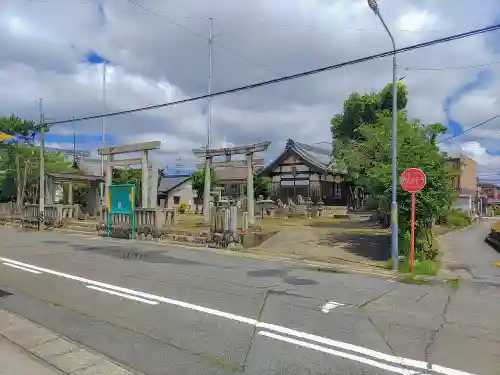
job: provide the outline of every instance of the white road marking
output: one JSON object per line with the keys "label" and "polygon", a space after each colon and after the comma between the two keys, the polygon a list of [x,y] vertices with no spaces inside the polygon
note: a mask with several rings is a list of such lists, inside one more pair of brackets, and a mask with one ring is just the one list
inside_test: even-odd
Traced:
{"label": "white road marking", "polygon": [[401,368],[375,361],[371,359],[348,353],[342,352],[310,343],[275,334],[267,331],[258,331],[260,335],[282,341],[311,349],[347,359],[362,363],[385,370],[404,375],[410,375],[423,374],[420,372],[414,371]]}
{"label": "white road marking", "polygon": [[474,374],[452,369],[437,365],[433,365],[426,362],[396,356],[380,352],[363,347],[311,334],[276,325],[258,321],[253,319],[181,301],[142,292],[80,277],[36,266],[6,258],[0,257],[0,261],[37,271],[58,276],[86,284],[145,298],[146,299],[165,303],[193,310],[239,322],[251,325],[255,327],[274,331],[335,347],[354,352],[388,362],[395,363],[399,365],[412,367],[426,370],[429,368],[438,373],[445,375],[474,375]]}
{"label": "white road marking", "polygon": [[41,272],[24,267],[14,264],[4,262],[3,265],[4,265],[18,269],[19,269],[36,274],[40,274]]}
{"label": "white road marking", "polygon": [[40,267],[9,259],[0,257],[0,261],[4,261],[8,262],[42,272],[87,284],[113,290],[165,303],[194,310],[240,322],[252,325],[257,324],[257,320],[253,319],[201,306],[185,302],[164,297],[150,294],[101,282],[88,279]]}
{"label": "white road marking", "polygon": [[344,304],[333,301],[330,301],[326,303],[321,307],[322,312],[327,313],[331,310],[335,308],[340,306],[344,306]]}
{"label": "white road marking", "polygon": [[96,290],[114,295],[144,303],[152,305],[158,305],[158,302],[149,300],[134,296],[123,293],[118,292],[102,288],[90,285],[87,288]]}

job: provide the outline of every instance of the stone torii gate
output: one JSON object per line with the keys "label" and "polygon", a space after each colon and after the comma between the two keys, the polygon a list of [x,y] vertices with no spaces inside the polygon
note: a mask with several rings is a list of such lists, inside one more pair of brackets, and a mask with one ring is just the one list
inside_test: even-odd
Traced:
{"label": "stone torii gate", "polygon": [[[258,143],[250,144],[226,148],[213,149],[201,148],[193,150],[194,155],[205,159],[204,167],[206,172],[204,178],[205,179],[204,186],[203,207],[204,221],[209,223],[210,219],[209,205],[211,186],[211,179],[209,171],[211,167],[224,166],[247,166],[247,196],[248,218],[248,224],[253,225],[255,221],[254,212],[254,193],[253,180],[254,176],[253,165],[253,155],[257,152],[265,152],[271,144],[271,140]],[[246,155],[246,160],[241,160],[231,161],[232,155]],[[212,159],[221,156],[225,156],[225,161],[213,162]]]}
{"label": "stone torii gate", "polygon": [[[120,168],[129,167],[137,165],[141,165],[142,175],[142,189],[141,202],[142,208],[156,208],[157,202],[158,172],[149,161],[149,151],[159,149],[161,145],[161,141],[153,141],[141,143],[102,148],[98,150],[99,155],[106,155],[105,168],[106,168],[105,177],[105,195],[104,199],[107,204],[109,187],[112,183],[112,172],[113,168]],[[122,154],[128,154],[131,153],[141,153],[139,158],[124,159],[120,160],[115,159],[115,155]]]}

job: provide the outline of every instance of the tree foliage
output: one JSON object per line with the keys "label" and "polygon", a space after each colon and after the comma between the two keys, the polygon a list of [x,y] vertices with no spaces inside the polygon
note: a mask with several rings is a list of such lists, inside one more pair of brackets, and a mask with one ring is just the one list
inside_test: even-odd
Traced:
{"label": "tree foliage", "polygon": [[[12,200],[16,198],[19,204],[27,200],[33,202],[37,201],[39,189],[40,157],[40,152],[39,148],[28,144],[18,144],[14,146],[10,145],[9,146],[0,148],[0,168],[5,172],[0,179],[0,200]],[[55,173],[68,172],[72,171],[71,164],[61,153],[44,152],[44,168],[47,173]]]}
{"label": "tree foliage", "polygon": [[[392,82],[377,93],[374,92],[366,94],[352,93],[344,103],[343,109],[342,113],[334,116],[331,120],[331,130],[334,141],[338,144],[355,139],[362,139],[362,135],[359,131],[359,127],[365,124],[372,124],[376,122],[378,114],[383,111],[392,111]],[[400,82],[398,84],[398,110],[405,110],[407,103],[407,90],[405,85]]]}
{"label": "tree foliage", "polygon": [[[385,216],[389,215],[392,190],[391,185],[391,124],[392,118],[390,110],[382,105],[372,113],[374,99],[372,94],[365,95],[353,94],[346,101],[343,114],[333,117],[338,119],[331,128],[334,148],[332,154],[334,165],[348,171],[349,180],[354,186],[361,187],[376,202],[380,212]],[[446,168],[446,154],[440,151],[435,143],[438,135],[447,131],[446,127],[440,124],[422,125],[419,120],[410,121],[405,111],[398,112],[397,156],[398,176],[407,168],[421,168],[427,174],[427,186],[417,194],[416,223],[417,254],[423,258],[432,258],[436,256],[432,235],[432,225],[442,212],[450,206],[453,198]],[[398,187],[397,196],[399,211],[399,230],[400,248],[404,253],[409,250],[410,239],[411,195]],[[387,85],[378,95],[381,103],[388,100],[383,98],[391,91]],[[403,102],[400,108],[404,108],[407,102]],[[355,111],[350,111],[354,107],[359,108]],[[336,126],[343,123],[342,127]]]}
{"label": "tree foliage", "polygon": [[[34,140],[36,134],[39,132],[34,121],[24,120],[17,116],[12,115],[10,116],[0,117],[0,132],[15,136],[21,143],[27,143],[32,144]],[[45,132],[49,130],[48,128],[45,128]]]}
{"label": "tree foliage", "polygon": [[[192,188],[197,194],[198,199],[202,199],[203,197],[205,182],[205,168],[198,170],[191,175]],[[210,170],[210,174],[211,186],[212,188],[219,185],[219,181],[215,171],[212,167]]]}
{"label": "tree foliage", "polygon": [[[257,198],[261,195],[264,199],[268,199],[271,193],[271,180],[269,177],[263,176],[256,174],[258,175],[254,175],[254,182],[253,180],[254,188],[254,197]],[[247,195],[247,185],[245,184],[243,189],[243,193]]]}
{"label": "tree foliage", "polygon": [[[0,178],[0,200],[11,200],[16,199],[18,205],[20,205],[26,200],[35,202],[38,196],[39,180],[40,150],[34,144],[34,139],[39,130],[33,121],[24,120],[14,115],[6,117],[0,117],[0,132],[6,133],[15,137],[15,141],[4,142],[0,142],[0,169],[3,173]],[[63,156],[58,153],[48,153],[44,153],[45,168],[46,172],[66,172],[71,171],[71,165]]]}

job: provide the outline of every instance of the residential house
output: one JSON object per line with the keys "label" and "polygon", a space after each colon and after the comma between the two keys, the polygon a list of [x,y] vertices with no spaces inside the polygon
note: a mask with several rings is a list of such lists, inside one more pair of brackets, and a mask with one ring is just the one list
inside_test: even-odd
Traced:
{"label": "residential house", "polygon": [[452,173],[450,177],[452,187],[457,192],[458,198],[453,205],[467,212],[472,216],[485,213],[486,205],[486,197],[482,196],[478,183],[477,176],[477,164],[472,158],[462,155],[450,157],[447,162],[448,166],[452,169]]}
{"label": "residential house", "polygon": [[[247,182],[248,174],[248,168],[245,166],[229,166],[225,167],[218,167],[214,168],[217,178],[219,182],[219,186],[224,189],[224,195],[230,197],[237,198],[245,195],[244,188]],[[264,160],[262,159],[254,159],[254,173],[257,174],[263,168]]]}
{"label": "residential house", "polygon": [[188,210],[192,210],[195,204],[196,194],[192,187],[190,175],[177,176],[168,175],[161,178],[158,190],[158,199],[157,203],[160,207],[175,208],[184,203],[188,205]]}
{"label": "residential house", "polygon": [[488,183],[479,183],[479,186],[482,194],[487,196],[489,201],[490,200],[494,200],[492,201],[500,200],[500,186],[494,184]]}
{"label": "residential house", "polygon": [[466,156],[461,155],[459,156],[455,156],[448,159],[447,163],[449,167],[456,171],[451,177],[451,186],[455,189],[459,196],[475,196],[478,194],[477,171],[477,163],[473,159]]}
{"label": "residential house", "polygon": [[327,205],[348,205],[350,201],[350,194],[349,187],[344,180],[344,173],[331,173],[329,168],[331,161],[331,150],[299,142],[289,139],[286,144],[282,153],[266,167],[260,171],[261,175],[270,177],[272,180],[272,199],[281,199],[285,204],[289,197],[296,202],[298,194],[304,198],[309,197],[314,201],[322,200]]}

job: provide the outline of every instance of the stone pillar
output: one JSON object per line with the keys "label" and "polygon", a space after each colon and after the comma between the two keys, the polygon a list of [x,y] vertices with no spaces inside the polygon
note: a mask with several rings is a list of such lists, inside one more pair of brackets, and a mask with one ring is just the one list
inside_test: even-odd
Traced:
{"label": "stone pillar", "polygon": [[237,223],[238,209],[236,206],[232,205],[231,205],[229,209],[230,211],[230,219],[229,230],[232,235],[235,236],[237,232]]}
{"label": "stone pillar", "polygon": [[255,206],[254,199],[254,195],[253,172],[253,153],[249,153],[247,156],[247,203],[248,219],[248,223],[250,226],[254,224],[255,221],[254,216],[254,210]]}
{"label": "stone pillar", "polygon": [[72,182],[68,182],[68,203],[69,205],[73,205],[73,186]]}
{"label": "stone pillar", "polygon": [[207,156],[205,159],[205,170],[204,181],[203,204],[203,208],[204,222],[206,223],[210,221],[210,213],[209,204],[210,200],[211,182],[210,167],[211,169],[211,157]]}
{"label": "stone pillar", "polygon": [[142,199],[141,204],[142,208],[147,208],[148,206],[148,191],[149,187],[148,168],[148,151],[144,149],[141,153],[142,178],[141,180],[142,184]]}
{"label": "stone pillar", "polygon": [[148,208],[156,208],[158,204],[158,193],[157,195],[158,187],[158,170],[152,162],[149,166],[148,171],[149,175],[148,192]]}
{"label": "stone pillar", "polygon": [[110,162],[114,160],[114,155],[108,155],[107,158],[106,162],[105,181],[105,194],[103,198],[104,205],[107,206],[108,204],[109,187],[112,183],[112,172],[113,168],[111,167]]}

